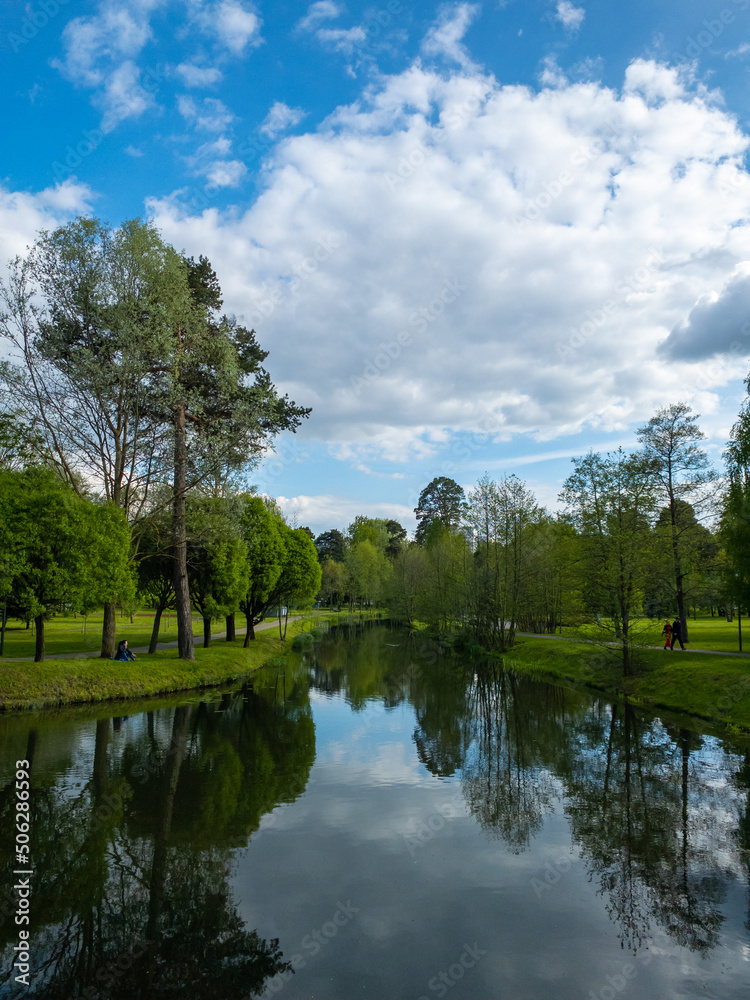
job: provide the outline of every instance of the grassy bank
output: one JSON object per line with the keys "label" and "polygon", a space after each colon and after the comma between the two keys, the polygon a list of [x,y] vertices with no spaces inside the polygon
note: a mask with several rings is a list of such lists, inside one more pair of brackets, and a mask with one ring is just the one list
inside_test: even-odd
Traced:
{"label": "grassy bank", "polygon": [[134,698],[215,686],[242,679],[272,659],[289,651],[294,636],[309,627],[309,623],[298,621],[289,625],[286,643],[281,643],[276,630],[261,631],[247,649],[242,649],[242,640],[230,643],[219,639],[207,649],[196,648],[196,661],[192,663],[178,659],[175,649],[160,651],[152,655],[142,654],[132,663],[91,658],[0,664],[0,710],[15,710]]}
{"label": "grassy bank", "polygon": [[[597,645],[535,637],[518,639],[515,647],[505,658],[506,665],[518,671],[550,679],[585,684],[614,696],[626,694],[631,701],[644,707],[690,714],[718,725],[721,730],[735,736],[750,737],[750,659],[693,652],[669,652],[662,649],[642,649],[638,651],[638,664],[635,677],[623,678],[616,653]],[[715,639],[724,645],[728,638],[718,634]],[[698,636],[691,630],[691,641],[698,641]],[[747,640],[750,646],[750,627]],[[708,639],[705,633],[700,641]]]}
{"label": "grassy bank", "polygon": [[[346,613],[316,612],[289,624],[286,641],[281,643],[277,628],[261,629],[247,649],[243,648],[244,635],[233,643],[217,638],[207,650],[196,644],[196,659],[193,663],[178,659],[176,649],[163,650],[151,655],[141,653],[135,661],[124,662],[88,657],[57,660],[50,658],[41,663],[0,661],[0,711],[7,711],[123,700],[218,686],[242,680],[270,661],[291,651],[296,637],[311,630],[349,621],[360,621],[359,616],[350,618]],[[375,611],[364,618],[377,616]]]}

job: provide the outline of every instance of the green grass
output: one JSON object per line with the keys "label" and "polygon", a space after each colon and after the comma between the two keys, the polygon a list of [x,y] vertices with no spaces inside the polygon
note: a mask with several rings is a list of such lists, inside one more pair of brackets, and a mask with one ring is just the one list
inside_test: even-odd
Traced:
{"label": "green grass", "polygon": [[[61,653],[84,651],[99,651],[101,644],[103,615],[100,610],[84,619],[79,615],[76,619],[71,615],[57,615],[45,624],[45,641],[46,657]],[[116,629],[116,640],[127,639],[130,647],[149,646],[154,617],[153,612],[137,612],[131,625],[129,617],[117,616]],[[33,628],[26,629],[25,623],[11,618],[6,625],[4,652],[5,657],[18,657],[33,656],[35,651],[35,639]],[[173,612],[170,616],[163,616],[160,628],[159,642],[175,641],[177,637],[176,619]],[[202,619],[193,618],[193,634],[202,637]],[[216,621],[215,631],[224,631],[223,622]],[[244,624],[244,619],[237,623]]]}
{"label": "green grass", "polygon": [[[688,629],[689,637],[688,648],[705,649],[727,652],[737,652],[739,648],[737,618],[731,623],[720,617],[700,616],[695,620],[688,618]],[[634,634],[639,644],[664,647],[664,638],[661,633],[664,623],[662,619],[643,619],[634,626]],[[562,634],[571,638],[583,637],[597,639],[611,637],[603,635],[606,631],[595,624],[590,624],[577,628],[564,628]],[[750,619],[743,618],[743,651],[750,652]]]}
{"label": "green grass", "polygon": [[[53,656],[40,663],[25,661],[0,662],[0,711],[102,702],[146,697],[222,685],[244,678],[276,657],[291,655],[294,637],[314,629],[319,635],[331,624],[361,620],[346,614],[317,609],[288,624],[286,641],[282,643],[276,627],[259,630],[247,650],[243,648],[244,635],[232,643],[217,638],[207,650],[196,642],[196,661],[192,663],[178,659],[176,650],[162,650],[152,655],[141,653],[135,661],[114,661],[92,657],[55,660]],[[364,617],[378,617],[379,613],[375,611]],[[139,644],[129,638],[129,644],[135,646]],[[94,648],[99,649],[100,639]]]}
{"label": "green grass", "polygon": [[[506,665],[521,672],[552,679],[583,684],[600,689],[613,696],[625,694],[631,701],[644,707],[689,714],[714,723],[722,733],[750,738],[750,659],[685,651],[666,652],[662,649],[638,649],[635,677],[623,678],[617,652],[592,643],[560,642],[553,639],[518,638],[516,646],[505,657]],[[691,630],[691,641],[698,632],[703,643],[710,641],[711,630],[710,626],[701,632]],[[717,642],[727,641],[721,626],[717,632]]]}
{"label": "green grass", "polygon": [[24,709],[133,698],[214,686],[241,679],[259,668],[276,656],[290,652],[293,637],[310,626],[308,621],[300,620],[289,625],[286,642],[282,644],[275,629],[262,630],[246,650],[242,648],[243,638],[231,643],[219,639],[207,649],[196,648],[196,662],[179,660],[175,650],[160,651],[152,655],[141,654],[136,661],[125,662],[88,658],[0,664],[0,710]]}

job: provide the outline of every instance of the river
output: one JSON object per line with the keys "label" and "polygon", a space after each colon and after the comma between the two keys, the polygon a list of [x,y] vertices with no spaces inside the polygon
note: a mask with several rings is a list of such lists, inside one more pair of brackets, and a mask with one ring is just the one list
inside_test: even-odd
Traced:
{"label": "river", "polygon": [[[451,1000],[674,1000],[747,998],[750,981],[750,756],[746,749],[700,731],[687,719],[659,719],[587,691],[534,681],[491,663],[446,654],[434,645],[385,626],[336,630],[315,646],[259,673],[241,690],[0,718],[0,946],[0,996],[55,1000],[240,1000],[247,997],[406,1000],[447,997]],[[19,861],[15,822],[17,760],[30,774],[28,853]]]}

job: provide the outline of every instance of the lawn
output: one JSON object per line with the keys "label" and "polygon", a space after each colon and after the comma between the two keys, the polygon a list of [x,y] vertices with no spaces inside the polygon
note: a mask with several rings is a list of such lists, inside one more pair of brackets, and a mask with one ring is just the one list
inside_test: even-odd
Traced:
{"label": "lawn", "polygon": [[[63,652],[98,651],[101,645],[103,615],[100,610],[84,618],[70,615],[57,615],[45,623],[45,647],[47,657]],[[118,616],[116,640],[127,639],[130,647],[147,646],[150,640],[154,617],[153,612],[140,612],[135,615],[132,625],[129,617]],[[18,657],[33,656],[35,640],[33,624],[28,630],[24,622],[9,618],[6,626],[4,652],[5,657]],[[177,632],[175,615],[163,616],[160,631],[160,641],[165,642],[176,640]],[[195,636],[202,635],[202,621],[194,617],[193,629]]]}
{"label": "lawn", "polygon": [[[739,651],[738,626],[737,618],[728,623],[724,617],[698,616],[697,620],[690,617],[687,622],[689,638],[687,645],[689,649],[704,649],[725,652],[735,652]],[[661,633],[664,623],[661,619],[640,619],[633,627],[633,633],[638,644],[663,647],[664,639]],[[605,634],[606,630],[594,624],[590,624],[577,628],[563,628],[563,635],[572,638],[593,638],[612,639],[611,634]],[[743,651],[750,653],[750,619],[743,618]]]}

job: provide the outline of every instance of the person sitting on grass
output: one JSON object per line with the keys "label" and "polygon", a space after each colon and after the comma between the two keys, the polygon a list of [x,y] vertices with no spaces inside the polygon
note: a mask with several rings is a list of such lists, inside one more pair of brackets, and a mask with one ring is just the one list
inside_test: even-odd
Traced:
{"label": "person sitting on grass", "polygon": [[128,649],[128,639],[123,639],[118,645],[114,659],[119,661],[134,660],[137,656]]}

